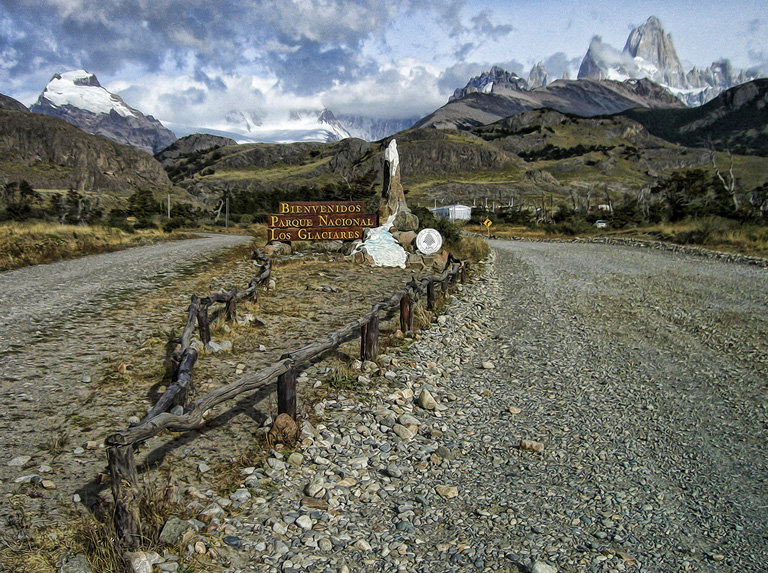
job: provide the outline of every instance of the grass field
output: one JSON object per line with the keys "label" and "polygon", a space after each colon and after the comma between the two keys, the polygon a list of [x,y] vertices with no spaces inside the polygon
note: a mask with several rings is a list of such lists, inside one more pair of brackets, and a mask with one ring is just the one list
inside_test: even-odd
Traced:
{"label": "grass field", "polygon": [[0,271],[8,270],[41,263],[46,263],[98,253],[107,252],[183,237],[181,233],[169,234],[159,230],[141,230],[131,233],[111,227],[93,226],[76,226],[45,223],[19,223],[7,222],[0,225]]}

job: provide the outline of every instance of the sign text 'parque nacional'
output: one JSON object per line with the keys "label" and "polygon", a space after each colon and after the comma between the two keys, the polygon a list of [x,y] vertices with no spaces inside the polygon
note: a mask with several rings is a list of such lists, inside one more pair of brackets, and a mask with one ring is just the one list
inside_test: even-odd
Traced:
{"label": "sign text 'parque nacional'", "polygon": [[363,228],[378,226],[378,215],[364,213],[364,201],[354,202],[279,202],[279,213],[268,217],[269,240],[285,242],[298,240],[305,241],[354,240],[363,238]]}

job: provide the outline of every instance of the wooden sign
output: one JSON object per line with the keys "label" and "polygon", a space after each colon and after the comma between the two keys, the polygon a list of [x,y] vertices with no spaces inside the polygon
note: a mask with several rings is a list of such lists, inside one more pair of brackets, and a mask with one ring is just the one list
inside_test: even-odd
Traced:
{"label": "wooden sign", "polygon": [[324,214],[352,214],[356,213],[360,214],[364,213],[365,205],[363,201],[356,201],[352,202],[279,202],[279,214],[293,214],[297,215]]}
{"label": "wooden sign", "polygon": [[269,228],[316,228],[339,227],[373,227],[377,226],[377,215],[373,214],[352,214],[348,215],[269,215]]}
{"label": "wooden sign", "polygon": [[269,241],[287,242],[300,240],[305,241],[355,240],[363,239],[363,229],[378,226],[378,215],[364,213],[365,205],[361,200],[353,202],[279,202],[278,214],[270,215],[268,221]]}

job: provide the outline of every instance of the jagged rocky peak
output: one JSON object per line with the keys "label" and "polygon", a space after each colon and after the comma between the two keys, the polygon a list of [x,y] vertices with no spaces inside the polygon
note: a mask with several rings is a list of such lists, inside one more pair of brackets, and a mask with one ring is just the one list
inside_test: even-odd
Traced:
{"label": "jagged rocky peak", "polygon": [[152,154],[170,145],[176,138],[175,134],[166,128],[155,118],[127,105],[119,96],[111,93],[100,85],[95,75],[83,70],[75,70],[62,73],[55,73],[30,111],[61,118],[85,131],[116,142],[132,146]]}
{"label": "jagged rocky peak", "polygon": [[670,34],[665,32],[659,19],[653,15],[642,25],[631,31],[624,48],[621,52],[603,42],[599,36],[594,37],[579,69],[578,79],[609,79],[621,81],[632,79],[648,78],[664,87],[689,106],[698,106],[710,100],[728,88],[756,79],[757,74],[734,69],[727,60],[716,62],[702,70],[695,68],[686,73],[678,57]]}
{"label": "jagged rocky peak", "polygon": [[455,90],[454,94],[449,98],[449,102],[461,99],[467,95],[473,93],[502,93],[505,91],[525,91],[529,90],[527,81],[516,74],[508,71],[498,66],[494,66],[487,72],[483,72],[481,75],[471,78],[465,87]]}
{"label": "jagged rocky peak", "polygon": [[528,81],[528,85],[530,89],[534,89],[546,86],[549,82],[549,78],[542,62],[539,62],[533,66],[529,74]]}
{"label": "jagged rocky peak", "polygon": [[639,57],[652,64],[657,68],[665,71],[667,75],[675,75],[679,83],[684,76],[684,71],[675,49],[671,35],[666,33],[657,17],[651,16],[643,25],[632,30],[628,38],[623,51],[635,58]]}

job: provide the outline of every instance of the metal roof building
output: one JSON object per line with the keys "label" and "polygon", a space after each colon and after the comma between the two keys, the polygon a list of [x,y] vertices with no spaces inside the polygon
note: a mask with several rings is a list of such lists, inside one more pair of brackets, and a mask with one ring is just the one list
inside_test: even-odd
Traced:
{"label": "metal roof building", "polygon": [[443,206],[430,209],[436,218],[445,219],[450,219],[451,221],[460,220],[470,220],[472,208],[471,207],[459,204],[454,205]]}

